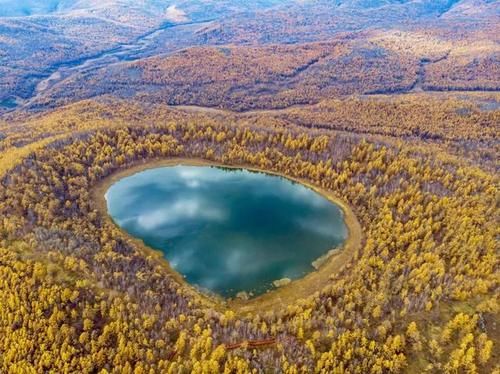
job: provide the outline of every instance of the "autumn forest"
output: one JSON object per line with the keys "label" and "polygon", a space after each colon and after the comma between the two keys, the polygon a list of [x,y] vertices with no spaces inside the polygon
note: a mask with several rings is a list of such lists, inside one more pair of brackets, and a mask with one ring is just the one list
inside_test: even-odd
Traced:
{"label": "autumn forest", "polygon": [[[499,290],[499,160],[500,99],[498,3],[489,1],[259,1],[251,5],[234,0],[208,5],[203,1],[147,1],[143,4],[106,1],[99,7],[92,2],[56,3],[53,8],[0,2],[0,155],[0,373],[376,373],[500,373]],[[105,190],[125,172],[181,162],[255,170],[288,178],[338,202],[349,230],[346,243],[311,274],[262,295],[224,298],[191,285],[160,252],[131,236],[111,219],[105,207]],[[43,38],[46,49],[26,45],[30,35]],[[87,40],[74,31],[89,28]]]}

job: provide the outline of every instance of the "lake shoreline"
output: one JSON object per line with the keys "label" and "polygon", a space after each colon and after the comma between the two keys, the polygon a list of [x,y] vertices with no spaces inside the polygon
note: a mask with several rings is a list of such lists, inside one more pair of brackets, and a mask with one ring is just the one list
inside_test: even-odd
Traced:
{"label": "lake shoreline", "polygon": [[[230,309],[241,314],[285,309],[289,305],[296,304],[297,300],[312,296],[316,292],[320,292],[329,282],[330,277],[339,272],[343,266],[352,258],[357,249],[361,247],[362,232],[360,224],[349,206],[330,191],[317,186],[306,180],[244,164],[232,165],[196,158],[179,158],[172,158],[137,162],[114,172],[97,183],[91,190],[91,196],[101,217],[106,221],[119,229],[124,238],[156,261],[180,284],[182,288],[208,306],[221,310]],[[348,234],[343,244],[338,248],[330,249],[335,252],[325,260],[317,270],[312,271],[301,278],[268,292],[247,300],[237,299],[225,299],[220,295],[203,293],[185,280],[183,276],[170,266],[169,262],[162,252],[145,245],[143,241],[132,236],[120,228],[109,215],[105,195],[107,191],[113,184],[122,179],[145,170],[179,165],[190,166],[207,166],[234,169],[242,169],[281,177],[309,188],[336,205],[341,209]]]}

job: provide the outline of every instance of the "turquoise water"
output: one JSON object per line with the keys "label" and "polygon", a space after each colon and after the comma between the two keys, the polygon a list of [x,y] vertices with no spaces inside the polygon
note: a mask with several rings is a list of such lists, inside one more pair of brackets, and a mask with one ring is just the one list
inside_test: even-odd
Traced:
{"label": "turquoise water", "polygon": [[3,107],[7,109],[12,109],[16,107],[17,105],[17,104],[16,100],[12,98],[8,98],[0,101],[0,107]]}
{"label": "turquoise water", "polygon": [[175,166],[146,170],[120,180],[108,189],[106,199],[109,213],[120,227],[152,248],[162,251],[174,269],[184,276],[188,282],[203,290],[207,290],[230,298],[241,291],[258,295],[274,288],[273,281],[284,278],[297,279],[314,270],[312,262],[343,242],[348,234],[342,211],[338,206],[307,187],[284,178],[246,170],[211,167]]}

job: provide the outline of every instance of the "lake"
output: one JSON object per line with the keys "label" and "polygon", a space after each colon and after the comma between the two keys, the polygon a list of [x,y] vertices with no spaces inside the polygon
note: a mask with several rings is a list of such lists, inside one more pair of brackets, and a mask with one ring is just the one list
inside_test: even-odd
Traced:
{"label": "lake", "polygon": [[161,251],[174,269],[185,277],[188,282],[202,290],[212,292],[225,297],[233,297],[243,291],[251,295],[258,295],[274,288],[274,281],[286,278],[292,280],[300,278],[314,270],[312,262],[344,243],[348,233],[341,208],[310,188],[282,177],[243,169],[234,169],[206,166],[188,166],[180,165],[146,170],[123,178],[109,187],[105,196],[109,214],[118,226],[150,247]]}

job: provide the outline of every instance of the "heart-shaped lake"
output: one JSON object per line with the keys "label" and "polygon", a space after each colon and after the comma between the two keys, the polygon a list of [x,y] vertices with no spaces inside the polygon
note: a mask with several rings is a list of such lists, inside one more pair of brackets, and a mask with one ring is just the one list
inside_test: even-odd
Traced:
{"label": "heart-shaped lake", "polygon": [[241,169],[234,169],[206,166],[186,166],[180,165],[145,170],[119,180],[110,187],[105,196],[109,213],[117,225],[152,248],[162,251],[174,269],[185,277],[189,283],[226,297],[232,297],[243,291],[251,295],[261,294],[281,283],[300,278],[314,270],[312,263],[343,243],[348,233],[341,207],[304,185],[279,176]]}

